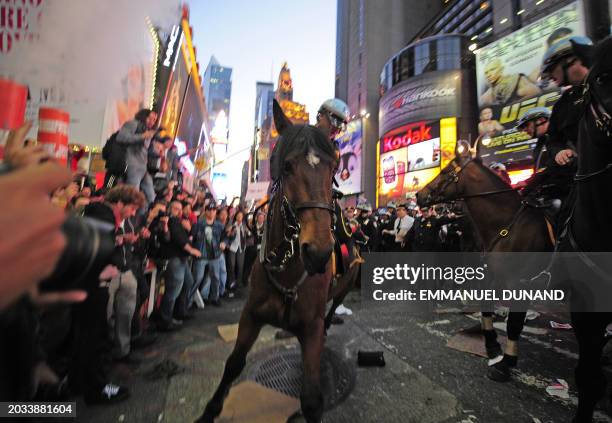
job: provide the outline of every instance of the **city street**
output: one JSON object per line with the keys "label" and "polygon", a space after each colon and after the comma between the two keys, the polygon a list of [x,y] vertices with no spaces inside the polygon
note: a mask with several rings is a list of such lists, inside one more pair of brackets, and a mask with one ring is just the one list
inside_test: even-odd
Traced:
{"label": "city street", "polygon": [[[341,358],[354,375],[354,388],[344,401],[325,413],[323,422],[463,422],[566,422],[573,413],[577,399],[572,373],[576,362],[576,346],[572,331],[550,329],[549,320],[567,322],[567,316],[540,316],[527,324],[520,346],[521,351],[518,369],[513,371],[512,381],[502,384],[489,380],[486,376],[486,359],[448,348],[445,344],[457,331],[479,323],[465,315],[454,312],[437,314],[428,318],[412,316],[396,311],[391,305],[377,311],[360,309],[359,292],[354,292],[345,304],[354,310],[352,316],[344,316],[345,324],[333,326],[327,339],[326,346]],[[231,350],[233,343],[225,343],[217,332],[217,325],[236,323],[243,301],[237,298],[226,301],[221,308],[206,307],[179,332],[169,335],[163,334],[153,348],[145,350],[142,364],[136,370],[123,365],[115,369],[117,379],[131,386],[132,397],[125,402],[109,407],[88,407],[78,403],[78,421],[91,422],[189,422],[199,416],[221,376],[224,361]],[[274,340],[275,329],[267,326],[262,332],[239,383],[258,362],[270,358],[270,351],[277,353],[296,348],[296,339]],[[185,370],[169,379],[152,380],[146,376],[149,370],[164,359],[171,359]],[[357,350],[384,350],[386,367],[358,368],[356,362]],[[557,377],[570,383],[570,399],[561,399],[547,394],[546,389]],[[597,422],[612,422],[606,414],[597,412]]]}

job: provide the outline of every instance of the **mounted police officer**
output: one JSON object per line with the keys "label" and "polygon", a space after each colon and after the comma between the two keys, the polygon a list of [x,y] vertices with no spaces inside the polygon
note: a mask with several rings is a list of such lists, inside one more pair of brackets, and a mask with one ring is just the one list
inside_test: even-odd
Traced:
{"label": "mounted police officer", "polygon": [[549,157],[552,160],[547,144],[549,140],[548,133],[548,129],[551,112],[547,107],[535,107],[530,109],[519,118],[516,127],[518,131],[526,132],[532,139],[536,137],[537,143],[534,152],[534,171],[536,172],[547,165]]}
{"label": "mounted police officer", "polygon": [[[588,37],[574,36],[562,39],[552,44],[544,54],[541,70],[541,78],[553,81],[560,87],[571,86],[563,92],[548,116],[543,108],[535,108],[525,114],[519,121],[517,127],[538,138],[536,162],[536,173],[528,182],[522,194],[535,196],[540,204],[544,206],[553,199],[558,199],[564,202],[569,194],[576,170],[575,160],[579,121],[582,115],[583,85],[591,63],[592,43]],[[540,152],[545,145],[548,157],[539,158]]]}

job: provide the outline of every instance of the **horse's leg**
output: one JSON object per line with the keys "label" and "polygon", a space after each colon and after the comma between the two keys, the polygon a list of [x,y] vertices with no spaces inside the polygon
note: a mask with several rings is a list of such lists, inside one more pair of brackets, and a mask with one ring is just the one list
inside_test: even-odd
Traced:
{"label": "horse's leg", "polygon": [[502,350],[500,345],[497,340],[497,334],[493,326],[493,313],[489,312],[481,311],[481,327],[484,335],[485,341],[485,346],[488,358],[492,359],[502,355]]}
{"label": "horse's leg", "polygon": [[600,361],[603,348],[605,344],[605,329],[610,320],[608,313],[573,312],[571,315],[573,328],[578,342],[579,350],[578,364],[575,370],[575,378],[578,390],[578,409],[573,422],[578,423],[591,422],[595,406],[605,392],[606,380],[602,372]]}
{"label": "horse's leg", "polygon": [[518,340],[523,329],[526,312],[511,312],[508,314],[507,325],[507,341],[504,354],[502,360],[489,367],[488,373],[488,377],[493,380],[500,382],[504,382],[510,380],[510,369],[516,366],[518,358]]}
{"label": "horse's leg", "polygon": [[317,318],[305,327],[302,335],[299,339],[301,344],[304,372],[304,376],[301,397],[300,396],[302,413],[305,419],[309,423],[320,423],[322,418],[323,410],[323,398],[320,386],[320,363],[324,342],[323,332],[324,328],[324,323],[322,319]]}
{"label": "horse's leg", "polygon": [[196,422],[203,423],[213,423],[215,418],[221,413],[224,401],[234,380],[240,375],[246,363],[246,357],[257,338],[261,329],[262,324],[254,319],[249,308],[244,308],[240,319],[237,339],[234,348],[227,361],[221,381],[213,396],[206,406],[204,413]]}
{"label": "horse's leg", "polygon": [[337,308],[342,302],[344,297],[340,298],[334,297],[332,303],[331,307],[326,316],[324,322],[324,333],[326,334],[330,327]]}

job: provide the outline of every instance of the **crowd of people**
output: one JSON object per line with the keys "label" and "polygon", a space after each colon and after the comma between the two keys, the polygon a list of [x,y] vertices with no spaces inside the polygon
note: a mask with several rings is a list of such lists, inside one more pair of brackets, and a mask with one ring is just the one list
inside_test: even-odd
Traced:
{"label": "crowd of people", "polygon": [[[53,162],[42,147],[24,140],[31,125],[27,124],[9,134],[3,161],[0,165],[0,197],[10,198],[0,219],[3,241],[0,245],[0,265],[3,269],[0,286],[0,396],[4,401],[61,400],[80,393],[87,404],[108,404],[127,399],[130,390],[111,381],[111,362],[139,365],[135,350],[158,341],[156,332],[179,331],[197,308],[218,307],[249,283],[248,276],[262,244],[267,209],[246,210],[233,202],[217,204],[213,196],[205,191],[184,192],[177,151],[171,139],[163,136],[157,128],[157,113],[144,108],[108,140],[104,153],[108,173],[103,188],[98,190],[85,178],[74,180],[68,169]],[[356,207],[346,206],[342,211],[353,240],[362,252],[482,251],[462,202],[419,208],[412,201],[400,204],[390,202],[375,210],[363,200]],[[566,198],[575,170],[577,127],[576,98],[583,94],[579,86],[588,72],[587,61],[581,55],[589,44],[575,37],[551,52],[548,71],[559,86],[572,85],[555,105],[552,114],[546,109],[535,108],[521,119],[519,128],[538,140],[538,149],[547,148],[546,170],[536,174],[523,190],[526,195]],[[333,140],[349,115],[346,106],[335,100],[324,103],[317,117],[317,125]],[[496,368],[506,377],[508,368],[516,365],[516,351],[507,350]],[[490,167],[506,182],[511,182],[503,166]],[[484,333],[492,336],[492,327],[483,327]],[[159,288],[151,297],[151,284]]]}
{"label": "crowd of people", "polygon": [[370,204],[366,202],[361,202],[355,207],[345,207],[343,211],[345,220],[349,223],[353,237],[361,252],[401,252],[420,251],[424,252],[443,251],[473,251],[472,246],[467,244],[469,236],[461,236],[472,232],[471,225],[461,203],[443,204],[433,207],[419,207],[412,201],[400,204],[390,201],[383,207],[373,210]]}
{"label": "crowd of people", "polygon": [[[32,265],[32,275],[24,275],[30,286],[17,278],[13,291],[4,282],[0,317],[1,395],[7,400],[61,400],[80,393],[87,404],[108,404],[128,398],[129,389],[111,381],[112,363],[139,366],[141,359],[134,350],[157,343],[158,333],[181,330],[183,321],[193,317],[194,310],[212,306],[218,307],[248,283],[248,276],[262,239],[265,210],[249,215],[238,205],[215,202],[214,197],[206,191],[184,192],[178,171],[176,150],[168,140],[152,129],[158,116],[153,111],[143,110],[111,137],[106,147],[107,175],[104,188],[98,189],[86,178],[76,177],[60,166],[50,162],[47,153],[38,146],[25,144],[24,139],[30,124],[10,133],[6,148],[0,184],[3,194],[12,187],[11,198],[23,191],[23,202],[18,196],[11,205],[21,222],[34,230],[54,228],[53,236],[35,238],[36,232],[16,235],[16,244],[2,245],[3,252],[30,250],[33,254],[3,264],[9,273],[23,274]],[[67,215],[89,230],[70,234]],[[62,267],[71,243],[76,250],[67,270]],[[18,177],[25,178],[24,186],[19,189],[11,184]],[[87,244],[101,244],[87,257]],[[111,262],[95,270],[95,261]],[[24,243],[45,243],[38,249]],[[154,302],[153,314],[148,313],[150,302]],[[105,239],[110,241],[110,247],[104,252]],[[151,298],[151,283],[157,288]],[[44,280],[39,286],[30,282]]]}

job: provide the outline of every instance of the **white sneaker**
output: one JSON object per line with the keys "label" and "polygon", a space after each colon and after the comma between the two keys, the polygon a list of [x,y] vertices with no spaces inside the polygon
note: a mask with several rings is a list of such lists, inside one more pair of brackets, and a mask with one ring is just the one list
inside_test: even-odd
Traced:
{"label": "white sneaker", "polygon": [[102,391],[103,395],[107,396],[108,400],[109,399],[118,395],[120,388],[120,386],[112,384],[113,383],[107,383],[109,384],[105,385]]}
{"label": "white sneaker", "polygon": [[340,315],[347,315],[349,316],[353,314],[352,310],[346,307],[342,304],[338,306],[335,311],[335,314]]}

